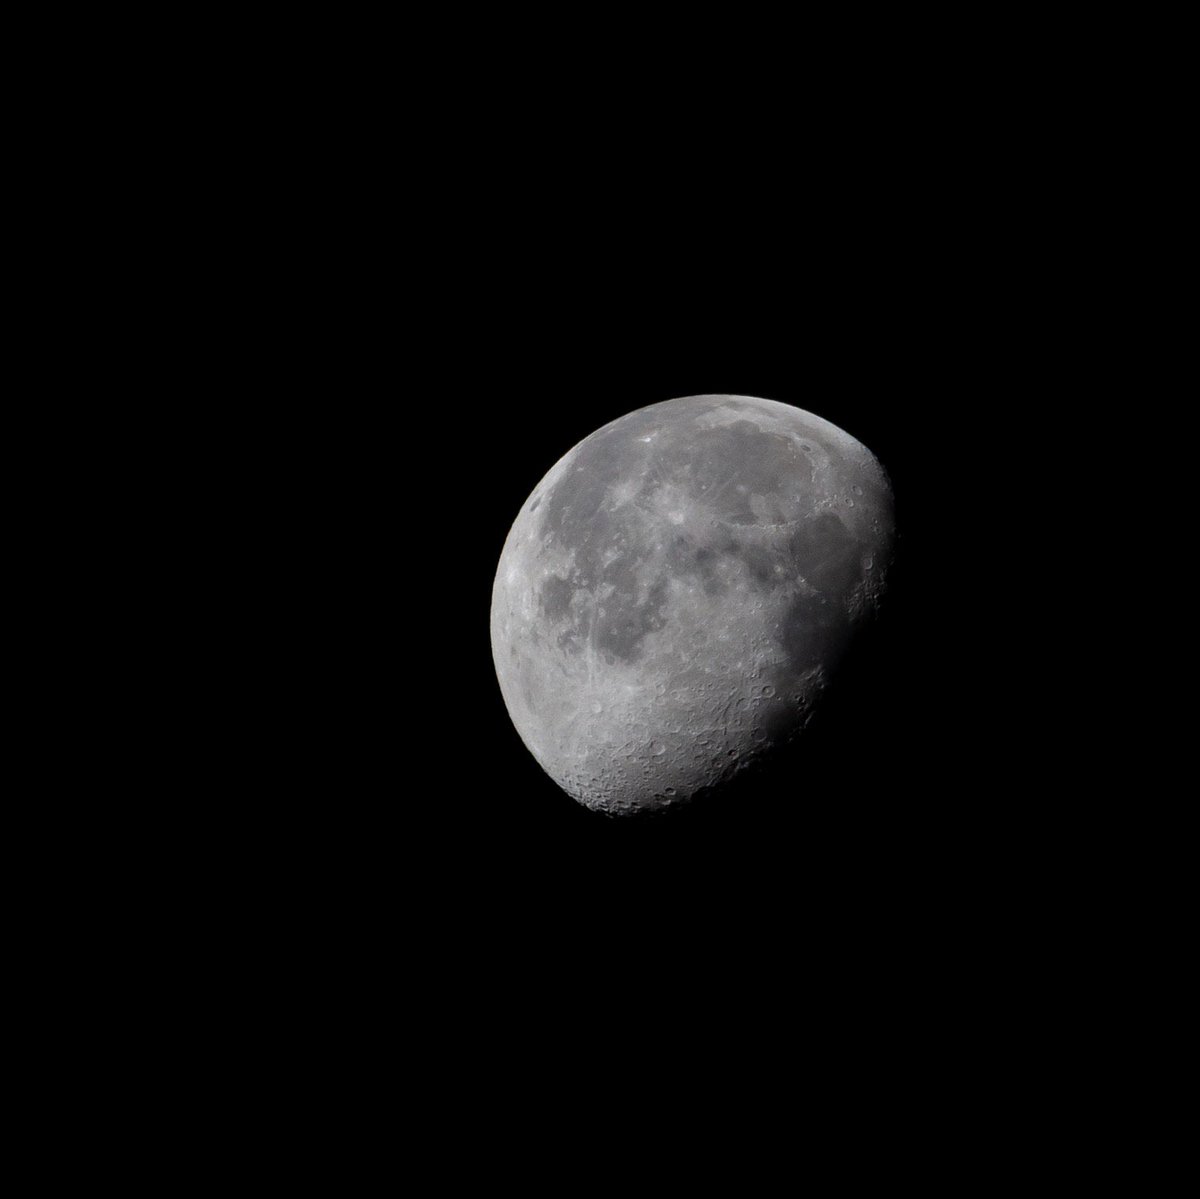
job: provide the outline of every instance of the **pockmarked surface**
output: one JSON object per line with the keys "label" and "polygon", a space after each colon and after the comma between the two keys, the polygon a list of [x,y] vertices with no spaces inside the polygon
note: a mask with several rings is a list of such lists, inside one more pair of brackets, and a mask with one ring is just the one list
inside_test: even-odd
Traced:
{"label": "pockmarked surface", "polygon": [[502,551],[492,595],[491,638],[498,681],[516,730],[545,771],[570,795],[589,807],[615,815],[664,809],[714,788],[802,731],[856,629],[882,600],[893,543],[893,494],[883,468],[864,445],[822,418],[782,403],[751,397],[712,395],[679,398],[637,410],[603,427],[569,451],[534,489],[515,520]]}

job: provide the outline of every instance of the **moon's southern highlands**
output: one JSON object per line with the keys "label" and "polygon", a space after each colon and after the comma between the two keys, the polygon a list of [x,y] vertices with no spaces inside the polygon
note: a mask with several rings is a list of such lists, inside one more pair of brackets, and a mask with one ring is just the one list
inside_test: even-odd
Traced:
{"label": "moon's southern highlands", "polygon": [[818,416],[782,403],[744,396],[706,395],[674,399],[634,411],[604,426],[571,449],[536,486],[517,516],[504,545],[493,588],[490,634],[499,685],[516,730],[541,766],[573,798],[590,808],[614,815],[658,811],[721,788],[733,776],[801,732],[854,632],[881,602],[893,539],[893,500],[887,476],[871,452],[847,433]]}

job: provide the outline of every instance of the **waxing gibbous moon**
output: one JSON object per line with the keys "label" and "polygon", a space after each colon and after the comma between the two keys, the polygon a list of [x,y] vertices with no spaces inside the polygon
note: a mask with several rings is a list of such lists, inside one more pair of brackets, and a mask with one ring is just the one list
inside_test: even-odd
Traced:
{"label": "waxing gibbous moon", "polygon": [[587,807],[614,815],[659,811],[715,789],[801,732],[856,629],[881,601],[894,538],[891,487],[880,464],[865,446],[827,420],[783,403],[745,396],[704,395],[674,399],[639,409],[604,426],[570,450],[533,489],[506,538],[493,587],[490,636],[498,681],[515,728],[540,765],[565,791]]}

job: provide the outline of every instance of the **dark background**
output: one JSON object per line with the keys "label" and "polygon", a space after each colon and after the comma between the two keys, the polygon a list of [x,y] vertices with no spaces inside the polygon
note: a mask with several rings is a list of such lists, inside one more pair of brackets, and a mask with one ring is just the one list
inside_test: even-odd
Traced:
{"label": "dark background", "polygon": [[[1102,735],[1068,738],[1079,683],[1061,661],[1098,589],[1125,594],[1131,539],[1089,558],[1076,535],[1127,497],[1071,479],[1079,458],[1127,475],[1143,441],[1103,422],[1119,345],[1113,234],[1129,223],[1113,184],[1142,177],[1111,155],[1118,128],[1142,142],[1151,123],[1130,116],[1120,56],[1092,56],[1120,84],[1110,113],[1056,65],[1082,57],[1078,38],[1044,50],[1058,111],[1033,94],[1019,58],[981,77],[974,44],[927,41],[949,70],[930,73],[874,28],[890,77],[862,57],[865,29],[835,44],[778,38],[781,63],[728,48],[698,61],[672,38],[661,54],[686,70],[653,105],[627,93],[621,57],[607,58],[571,103],[572,55],[534,35],[527,45],[562,77],[547,81],[483,39],[477,53],[501,77],[478,76],[458,34],[447,45],[453,68],[426,81],[407,69],[428,47],[380,37],[378,70],[347,54],[353,87],[324,78],[323,55],[295,57],[313,103],[272,85],[261,122],[233,113],[243,163],[197,172],[185,140],[179,191],[199,196],[197,217],[169,230],[197,261],[157,267],[172,283],[210,280],[194,322],[147,290],[164,323],[187,332],[170,368],[205,376],[180,445],[206,431],[214,443],[193,492],[217,569],[182,580],[204,603],[181,631],[215,684],[195,725],[160,692],[149,697],[188,743],[169,763],[202,777],[180,821],[166,770],[150,821],[159,886],[130,885],[131,910],[167,913],[144,957],[155,976],[144,1006],[159,1007],[161,946],[180,958],[177,987],[198,1009],[178,1030],[204,1058],[234,1057],[219,1103],[245,1103],[251,1138],[273,1103],[242,1082],[247,1064],[318,1117],[316,1135],[279,1156],[305,1162],[330,1110],[348,1113],[357,1135],[441,1128],[437,1168],[553,1160],[555,1115],[589,1141],[567,1159],[573,1178],[622,1143],[663,1143],[670,1114],[696,1106],[703,1145],[681,1149],[707,1166],[740,1110],[751,1114],[753,1158],[778,1143],[795,1169],[823,1118],[853,1143],[837,1164],[904,1159],[875,1133],[916,1120],[922,1168],[982,1122],[1000,1139],[975,1165],[1008,1159],[1043,1094],[1042,1135],[1056,1136],[1067,1107],[1053,1073],[1089,1080],[1109,1069],[1112,1020],[1087,1028],[1108,979],[1062,988],[1090,946],[1107,961],[1136,855],[1102,846],[1096,825],[1125,829],[1138,794],[1105,798],[1078,765],[1109,761]],[[510,522],[553,462],[608,420],[671,397],[718,392],[760,395],[814,411],[866,443],[892,475],[899,530],[889,596],[795,754],[715,804],[651,825],[587,813],[543,774],[512,728],[493,673],[488,620],[493,575]],[[1086,648],[1104,662],[1142,634],[1117,622]],[[1099,428],[1113,453],[1090,458],[1080,439]],[[992,1124],[973,1101],[981,1091],[1005,1109]],[[192,928],[161,899],[185,891]],[[232,518],[212,529],[207,510],[224,499]],[[154,459],[173,474],[176,458],[160,437]],[[1125,407],[1147,390],[1115,388]],[[172,404],[166,369],[154,389]]]}
{"label": "dark background", "polygon": [[[196,171],[186,140],[177,190],[197,198],[194,218],[172,221],[155,269],[197,299],[194,317],[150,284],[144,297],[185,346],[152,382],[173,411],[173,373],[202,376],[178,445],[209,437],[192,491],[215,570],[189,567],[177,590],[203,601],[162,646],[165,677],[177,631],[200,661],[201,711],[177,710],[170,685],[148,695],[172,741],[151,814],[127,838],[163,880],[124,879],[133,912],[164,913],[162,929],[139,954],[155,977],[137,1001],[155,1009],[166,984],[198,1005],[171,1037],[235,1059],[219,1102],[246,1096],[252,1130],[272,1104],[241,1083],[247,1062],[317,1111],[360,1104],[391,1138],[413,1110],[449,1131],[439,1168],[482,1157],[475,1129],[516,1116],[510,1154],[545,1159],[544,1125],[521,1104],[536,1046],[550,1063],[536,1097],[594,1137],[584,1169],[616,1139],[662,1139],[659,1088],[693,1092],[721,1112],[764,1097],[777,1113],[755,1136],[787,1145],[806,1122],[797,1095],[856,1132],[872,1100],[892,1127],[929,1071],[929,1044],[945,1055],[935,1082],[953,1110],[988,1058],[1018,1057],[1027,1023],[1073,1026],[1079,1014],[1047,991],[1084,936],[1107,937],[1074,867],[1120,872],[1085,843],[1093,796],[1045,749],[1066,744],[1055,724],[1034,728],[1033,708],[1071,709],[1054,660],[1096,573],[1071,538],[1098,498],[1067,483],[1073,434],[1096,423],[1079,364],[1103,374],[1113,352],[1079,300],[1111,273],[1108,222],[1091,217],[1109,185],[1062,187],[1089,132],[1105,160],[1113,128],[1074,87],[1057,119],[1033,102],[1027,124],[1011,119],[1027,80],[1006,62],[980,103],[965,102],[974,53],[961,47],[943,81],[900,53],[896,84],[872,89],[871,68],[817,73],[832,48],[809,41],[799,66],[746,57],[751,86],[683,55],[690,77],[613,121],[621,68],[606,60],[583,107],[483,44],[504,79],[466,89],[453,74],[415,80],[384,37],[378,71],[347,55],[355,87],[342,90],[310,56],[296,56],[296,72],[320,79],[307,112],[290,89],[272,87],[260,122],[236,104],[214,172]],[[541,772],[511,726],[493,673],[488,635],[489,591],[506,530],[532,488],[560,456],[602,424],[644,405],[696,392],[741,392],[795,404],[842,426],[877,454],[895,483],[899,538],[890,596],[795,756],[719,804],[652,825],[608,821],[577,806]],[[763,1067],[764,1086],[711,1086],[726,1065]],[[174,442],[151,422],[160,470],[175,473]],[[180,768],[199,782],[179,819],[172,781]],[[621,1101],[601,1108],[596,1081],[611,1076]],[[163,980],[162,948],[179,956],[178,979]],[[834,58],[859,61],[859,37],[839,43]],[[922,1120],[924,1136],[946,1141],[941,1115]],[[131,361],[154,338],[130,325]],[[162,899],[183,890],[192,925]],[[127,720],[132,759],[148,738]]]}

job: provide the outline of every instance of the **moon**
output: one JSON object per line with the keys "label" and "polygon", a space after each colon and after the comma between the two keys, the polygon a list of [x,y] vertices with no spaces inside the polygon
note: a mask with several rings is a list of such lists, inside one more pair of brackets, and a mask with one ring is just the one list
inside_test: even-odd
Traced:
{"label": "moon", "polygon": [[514,521],[501,553],[491,599],[491,643],[498,682],[513,724],[538,763],[569,795],[589,808],[612,815],[658,812],[712,791],[801,734],[855,632],[883,600],[894,538],[893,495],[883,467],[866,447],[830,422],[790,405],[748,396],[704,395],[675,399],[636,410],[602,427],[571,449],[535,487]]}

